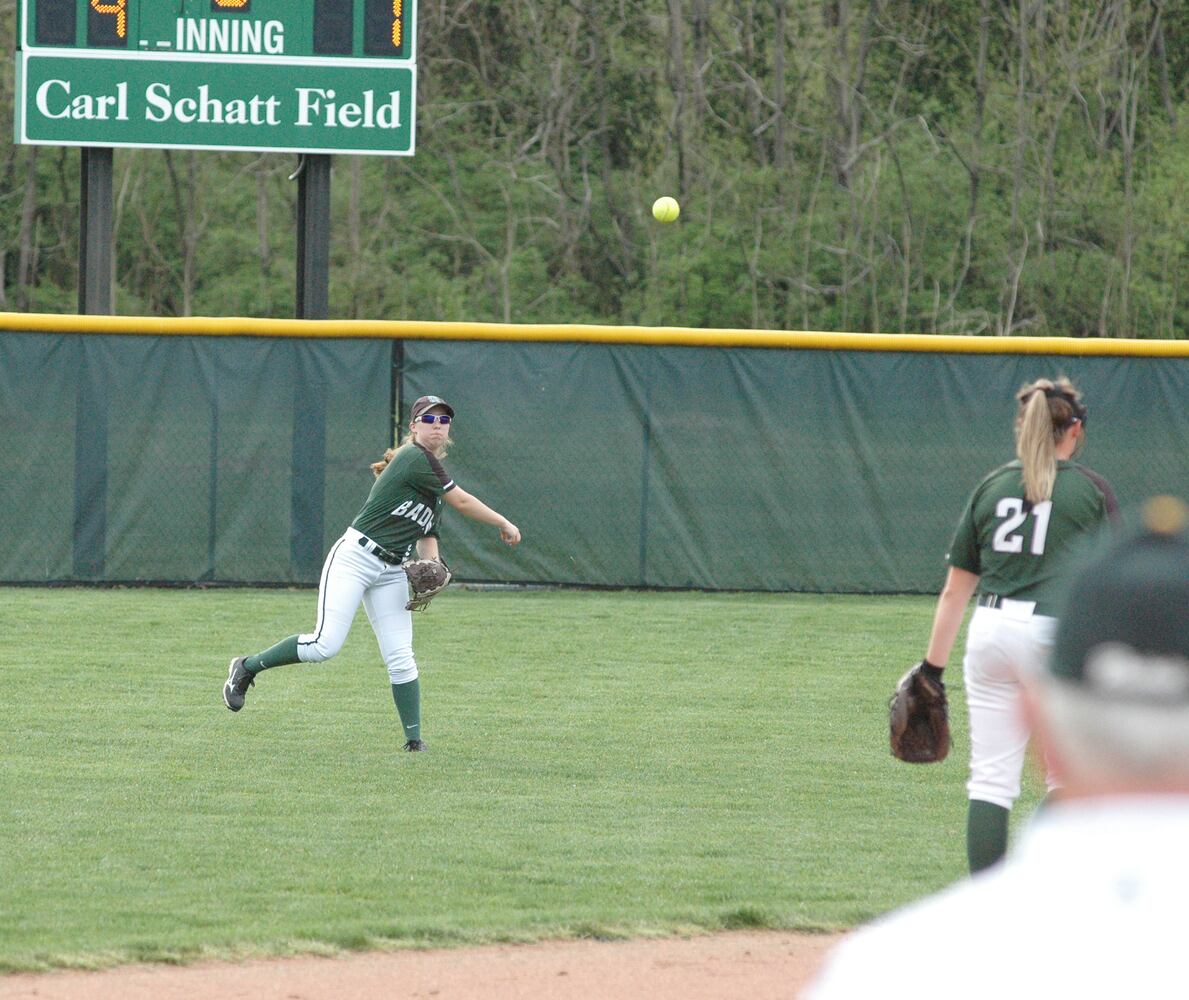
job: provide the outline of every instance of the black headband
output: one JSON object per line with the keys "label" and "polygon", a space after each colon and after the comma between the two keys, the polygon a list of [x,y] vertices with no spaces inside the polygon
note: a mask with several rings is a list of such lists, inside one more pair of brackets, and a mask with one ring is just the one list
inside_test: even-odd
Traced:
{"label": "black headband", "polygon": [[1088,413],[1087,407],[1071,393],[1067,390],[1056,387],[1041,388],[1047,399],[1059,398],[1066,402],[1073,411],[1073,416],[1068,423],[1079,422],[1085,425]]}

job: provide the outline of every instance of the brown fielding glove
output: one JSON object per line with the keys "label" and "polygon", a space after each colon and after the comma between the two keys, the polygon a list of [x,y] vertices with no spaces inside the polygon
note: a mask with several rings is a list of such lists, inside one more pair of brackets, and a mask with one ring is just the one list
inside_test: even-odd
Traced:
{"label": "brown fielding glove", "polygon": [[924,672],[922,662],[906,672],[900,680],[890,701],[890,742],[893,756],[908,763],[926,763],[942,761],[947,755],[950,747],[950,733],[948,721],[948,705],[943,682],[930,679]]}
{"label": "brown fielding glove", "polygon": [[430,601],[448,585],[452,578],[451,572],[443,561],[432,559],[422,559],[405,562],[402,566],[408,579],[411,600],[405,606],[408,611],[425,611]]}

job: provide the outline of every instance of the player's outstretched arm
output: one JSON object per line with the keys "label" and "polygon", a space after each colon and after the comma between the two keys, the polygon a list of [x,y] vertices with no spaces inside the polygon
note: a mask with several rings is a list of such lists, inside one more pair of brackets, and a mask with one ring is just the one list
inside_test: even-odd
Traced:
{"label": "player's outstretched arm", "polygon": [[934,666],[944,667],[950,655],[967,607],[980,579],[977,574],[955,567],[950,567],[945,583],[939,597],[925,659]]}
{"label": "player's outstretched arm", "polygon": [[477,498],[457,486],[444,495],[446,502],[461,513],[471,518],[497,527],[502,540],[510,545],[517,545],[521,539],[520,529],[505,517],[485,504]]}

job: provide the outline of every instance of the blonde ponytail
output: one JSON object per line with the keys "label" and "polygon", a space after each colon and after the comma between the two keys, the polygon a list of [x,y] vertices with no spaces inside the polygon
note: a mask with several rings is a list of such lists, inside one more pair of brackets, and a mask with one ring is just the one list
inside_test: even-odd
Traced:
{"label": "blonde ponytail", "polygon": [[1056,444],[1074,421],[1084,420],[1085,408],[1080,401],[1080,394],[1067,378],[1039,379],[1022,387],[1017,396],[1020,405],[1016,421],[1016,451],[1022,465],[1022,476],[1026,500],[1034,504],[1051,499],[1057,473]]}
{"label": "blonde ponytail", "polygon": [[375,477],[379,477],[390,462],[396,453],[396,448],[387,448],[381,460],[370,464],[370,467]]}

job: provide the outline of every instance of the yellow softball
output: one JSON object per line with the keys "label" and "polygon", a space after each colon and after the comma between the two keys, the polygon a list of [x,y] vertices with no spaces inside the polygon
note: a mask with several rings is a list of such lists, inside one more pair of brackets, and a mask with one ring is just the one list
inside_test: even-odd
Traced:
{"label": "yellow softball", "polygon": [[662,223],[670,223],[677,219],[680,213],[680,207],[678,203],[674,198],[668,196],[664,196],[659,198],[653,203],[652,212],[655,218]]}

